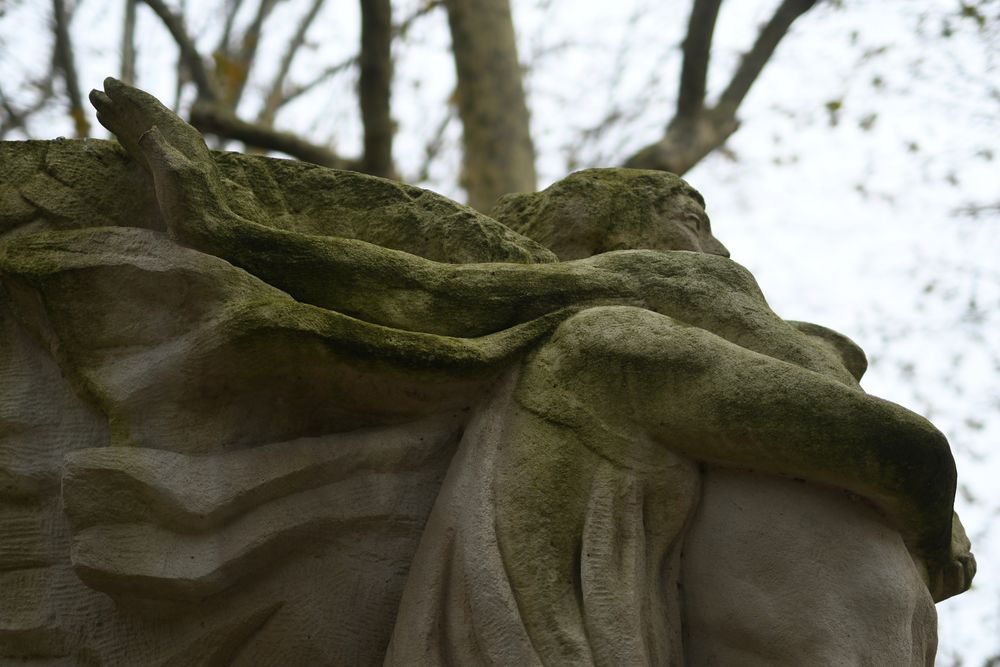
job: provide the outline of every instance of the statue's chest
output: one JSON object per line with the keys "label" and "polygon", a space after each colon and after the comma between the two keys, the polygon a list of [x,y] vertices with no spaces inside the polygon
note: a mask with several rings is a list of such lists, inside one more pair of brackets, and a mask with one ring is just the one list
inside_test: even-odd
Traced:
{"label": "statue's chest", "polygon": [[843,492],[795,481],[731,470],[711,469],[704,474],[702,499],[685,540],[682,571],[687,664],[876,664],[915,665],[932,664],[936,641],[936,614],[927,589],[899,534],[885,523],[869,505]]}

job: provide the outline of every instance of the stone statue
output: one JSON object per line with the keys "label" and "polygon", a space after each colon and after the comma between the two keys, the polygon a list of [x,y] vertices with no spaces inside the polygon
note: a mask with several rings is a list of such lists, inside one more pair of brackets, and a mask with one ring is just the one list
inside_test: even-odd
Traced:
{"label": "stone statue", "polygon": [[415,186],[293,162],[209,151],[198,133],[145,93],[109,79],[90,99],[117,140],[0,143],[0,658],[17,664],[128,665],[933,664],[937,623],[933,603],[967,589],[976,567],[953,507],[955,468],[946,439],[924,418],[860,390],[865,356],[848,338],[817,325],[783,321],[769,309],[752,276],[713,238],[701,196],[675,175],[602,168],[579,172],[539,193],[506,196],[489,218]]}

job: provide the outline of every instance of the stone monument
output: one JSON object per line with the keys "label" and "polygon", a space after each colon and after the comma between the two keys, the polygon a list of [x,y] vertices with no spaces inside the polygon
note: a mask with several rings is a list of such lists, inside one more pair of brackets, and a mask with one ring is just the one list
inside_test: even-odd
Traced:
{"label": "stone monument", "polygon": [[671,174],[619,169],[579,171],[542,192],[503,197],[489,218],[418,187],[289,161],[208,151],[199,134],[145,93],[110,80],[90,98],[118,142],[57,140],[0,143],[0,662],[21,665],[788,665],[821,664],[932,665],[936,644],[935,602],[967,589],[976,566],[954,509],[955,467],[946,439],[922,417],[859,389],[866,357],[850,339],[818,325],[783,321],[770,310],[754,280],[712,235],[701,194]]}

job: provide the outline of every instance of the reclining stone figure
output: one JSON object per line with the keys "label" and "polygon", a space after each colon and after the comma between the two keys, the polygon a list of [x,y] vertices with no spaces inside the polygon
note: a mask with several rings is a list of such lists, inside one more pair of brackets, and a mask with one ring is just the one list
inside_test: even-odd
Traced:
{"label": "reclining stone figure", "polygon": [[621,169],[580,171],[540,193],[509,195],[488,218],[419,188],[298,163],[210,152],[197,132],[140,90],[110,80],[90,98],[126,153],[103,141],[4,144],[0,156],[0,279],[3,285],[0,379],[11,388],[0,400],[0,533],[15,547],[0,550],[1,657],[63,657],[84,664],[934,664],[937,601],[966,590],[976,567],[953,507],[955,468],[946,439],[922,417],[860,390],[865,355],[847,338],[817,325],[783,321],[770,310],[754,280],[712,235],[701,196],[675,175]]}

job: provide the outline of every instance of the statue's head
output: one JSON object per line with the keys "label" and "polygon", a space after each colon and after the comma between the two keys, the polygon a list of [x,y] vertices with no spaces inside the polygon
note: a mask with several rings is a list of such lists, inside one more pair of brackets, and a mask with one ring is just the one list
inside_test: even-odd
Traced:
{"label": "statue's head", "polygon": [[490,215],[509,227],[549,248],[563,261],[583,258],[609,251],[631,249],[684,250],[729,256],[728,250],[712,235],[703,197],[680,177],[666,172],[618,168],[600,168],[576,172],[538,193],[514,194],[502,196]]}

